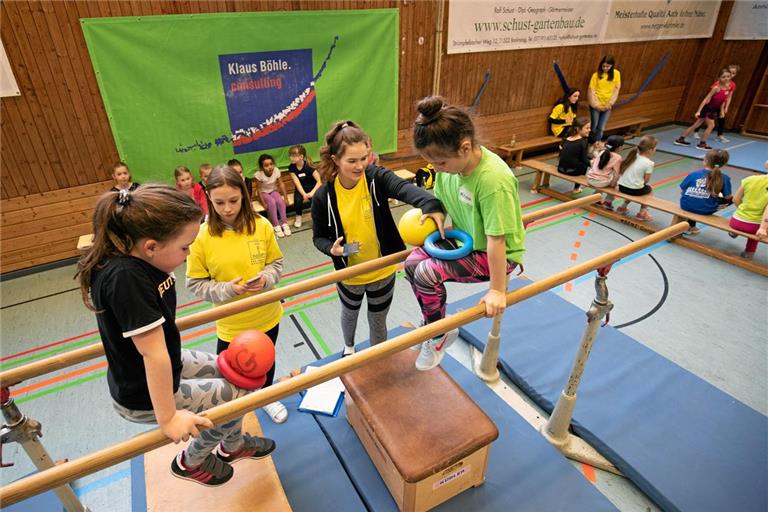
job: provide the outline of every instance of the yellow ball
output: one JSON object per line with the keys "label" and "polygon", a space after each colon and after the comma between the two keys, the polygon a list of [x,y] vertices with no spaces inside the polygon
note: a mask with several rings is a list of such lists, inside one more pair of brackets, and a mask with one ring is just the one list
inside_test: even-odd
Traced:
{"label": "yellow ball", "polygon": [[427,236],[438,229],[434,220],[430,218],[426,219],[424,223],[420,225],[419,221],[422,215],[421,209],[415,208],[406,212],[399,221],[398,227],[402,240],[410,245],[417,246],[422,246]]}

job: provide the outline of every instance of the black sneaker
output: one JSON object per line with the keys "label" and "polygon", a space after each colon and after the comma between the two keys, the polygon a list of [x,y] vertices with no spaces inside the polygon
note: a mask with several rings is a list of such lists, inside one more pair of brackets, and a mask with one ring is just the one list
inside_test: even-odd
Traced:
{"label": "black sneaker", "polygon": [[275,443],[272,439],[253,436],[247,434],[243,434],[243,445],[237,451],[230,453],[225,450],[221,443],[217,446],[214,452],[215,456],[222,462],[230,464],[245,458],[258,459],[265,457],[272,453],[276,447]]}
{"label": "black sneaker", "polygon": [[687,142],[684,137],[683,138],[682,136],[676,139],[675,139],[674,143],[675,145],[686,146],[690,146],[690,142]]}
{"label": "black sneaker", "polygon": [[171,471],[173,475],[179,478],[189,480],[207,486],[212,487],[219,486],[229,481],[232,477],[234,473],[233,469],[230,465],[216,457],[213,453],[209,454],[199,466],[191,469],[186,469],[183,462],[184,452],[182,451],[173,460],[171,466]]}
{"label": "black sneaker", "polygon": [[712,149],[706,142],[702,141],[703,142],[699,142],[696,146],[697,149],[707,150],[711,150]]}

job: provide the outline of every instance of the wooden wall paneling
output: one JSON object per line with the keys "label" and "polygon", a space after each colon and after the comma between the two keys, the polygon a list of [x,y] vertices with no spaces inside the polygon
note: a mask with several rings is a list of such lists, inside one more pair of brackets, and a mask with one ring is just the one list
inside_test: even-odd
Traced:
{"label": "wooden wall paneling", "polygon": [[89,58],[80,26],[78,9],[68,7],[62,3],[53,3],[55,19],[60,21],[64,43],[71,72],[70,82],[77,91],[75,102],[76,115],[81,129],[82,148],[86,148],[90,154],[90,166],[82,164],[77,174],[82,176],[80,184],[90,183],[104,179],[111,172],[108,168],[110,162],[117,160],[117,155],[109,125],[105,123],[106,113],[98,91],[94,72]]}
{"label": "wooden wall paneling", "polygon": [[[33,78],[35,72],[34,57],[27,44],[27,40],[18,11],[21,2],[12,3],[2,2],[0,6],[3,10],[6,22],[2,24],[10,33],[3,39],[10,62],[15,66],[14,70],[18,85],[22,93],[19,97],[3,98],[9,105],[10,123],[20,129],[19,135],[24,145],[16,149],[17,162],[27,164],[18,170],[23,178],[28,190],[35,192],[52,189],[45,175],[33,172],[32,169],[47,169],[52,167],[47,152],[48,145],[41,139],[35,119],[42,119],[41,115],[33,115],[33,108],[37,106],[38,96]],[[15,111],[11,106],[16,106]]]}
{"label": "wooden wall paneling", "polygon": [[113,184],[111,180],[53,191],[13,198],[3,202],[3,206],[0,218],[3,218],[11,212],[31,208],[44,207],[60,201],[71,201],[86,198],[96,197],[108,191]]}
{"label": "wooden wall paneling", "polygon": [[[0,125],[2,132],[2,140],[0,144],[0,163],[5,170],[2,180],[2,187],[0,187],[0,198],[4,201],[12,197],[17,197],[27,191],[16,186],[16,172],[8,172],[9,169],[13,170],[18,169],[18,165],[15,161],[15,156],[11,148],[18,145],[18,141],[15,133],[11,126],[7,124],[7,104],[4,98],[0,103]],[[0,211],[2,211],[2,205],[0,205]]]}
{"label": "wooden wall paneling", "polygon": [[[52,112],[47,115],[48,124],[58,158],[58,165],[53,168],[56,178],[57,189],[78,185],[77,174],[66,162],[75,162],[80,157],[76,147],[82,139],[73,136],[82,131],[77,121],[76,107],[73,103],[73,96],[77,95],[77,90],[70,87],[63,67],[66,66],[67,56],[63,48],[61,35],[58,23],[50,27],[47,22],[48,13],[43,2],[37,2],[31,7],[31,13],[38,35],[34,46],[38,48],[38,55],[48,57],[40,60],[45,61],[50,79],[46,84],[51,102],[60,107],[52,107]],[[47,72],[41,67],[41,73]]]}

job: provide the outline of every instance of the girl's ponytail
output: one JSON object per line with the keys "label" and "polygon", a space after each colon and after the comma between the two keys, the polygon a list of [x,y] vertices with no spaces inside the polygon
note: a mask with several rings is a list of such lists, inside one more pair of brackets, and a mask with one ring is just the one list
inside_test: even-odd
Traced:
{"label": "girl's ponytail", "polygon": [[729,159],[729,154],[727,151],[719,149],[709,150],[705,157],[705,163],[709,169],[706,188],[712,196],[717,196],[722,192],[724,179],[723,181],[721,168],[726,165]]}
{"label": "girl's ponytail", "polygon": [[610,160],[611,154],[613,152],[617,152],[624,144],[624,137],[616,135],[612,135],[607,138],[604,151],[600,155],[598,163],[598,169],[603,170]]}
{"label": "girl's ponytail", "polygon": [[175,237],[188,223],[201,221],[202,211],[195,201],[185,193],[167,185],[149,184],[140,187],[133,192],[126,190],[105,193],[98,201],[93,216],[93,228],[94,238],[90,249],[80,258],[75,278],[79,281],[83,303],[88,308],[95,311],[90,296],[90,291],[93,271],[103,265],[109,257],[129,255],[140,239],[152,239],[163,242]]}

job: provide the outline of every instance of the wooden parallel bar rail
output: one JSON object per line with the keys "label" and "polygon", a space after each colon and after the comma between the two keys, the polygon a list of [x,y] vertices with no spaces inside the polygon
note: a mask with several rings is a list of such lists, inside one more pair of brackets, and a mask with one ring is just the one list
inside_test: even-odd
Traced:
{"label": "wooden parallel bar rail", "polygon": [[[297,295],[350,278],[354,276],[404,261],[413,249],[403,251],[344,269],[275,289],[241,300],[177,319],[176,324],[180,331],[205,324],[249,309]],[[99,357],[104,354],[103,346],[100,342],[1,372],[0,373],[0,387],[9,387],[28,379],[36,377]],[[600,199],[600,194],[595,194],[528,213],[523,216],[523,222],[527,224],[535,220],[554,215],[561,212],[591,204]]]}
{"label": "wooden parallel bar rail", "polygon": [[[329,363],[315,370],[274,384],[267,388],[210,409],[203,414],[216,424],[230,421],[267,404],[344,374],[371,362],[378,360],[447,331],[454,329],[483,317],[485,313],[485,304],[479,304],[441,320],[408,332],[355,354]],[[0,502],[5,507],[28,498],[160,447],[171,442],[159,429],[154,429],[106,448],[16,481],[0,488]],[[686,231],[689,227],[685,221],[650,235],[519,289],[506,294],[507,307],[516,304],[599,268],[607,266],[629,255]]]}

